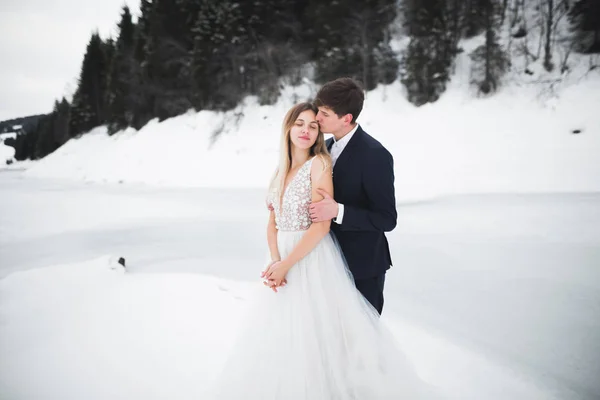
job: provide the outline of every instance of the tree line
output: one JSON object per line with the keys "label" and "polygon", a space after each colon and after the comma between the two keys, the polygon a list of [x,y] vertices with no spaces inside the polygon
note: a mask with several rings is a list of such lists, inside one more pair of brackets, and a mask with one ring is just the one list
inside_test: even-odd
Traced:
{"label": "tree line", "polygon": [[[443,92],[450,77],[461,39],[483,35],[485,42],[470,55],[473,61],[472,83],[483,93],[493,92],[498,86],[501,76],[510,66],[509,49],[499,43],[502,27],[508,25],[511,32],[511,42],[522,47],[527,58],[543,57],[546,70],[569,68],[566,60],[555,60],[551,44],[557,41],[556,27],[561,18],[568,18],[572,27],[568,48],[583,53],[600,53],[600,0],[539,0],[534,25],[525,14],[525,0],[345,0],[327,2],[312,0],[141,0],[139,16],[135,22],[128,7],[122,8],[117,37],[102,39],[97,32],[91,35],[81,67],[77,88],[70,103],[65,98],[55,102],[53,111],[39,120],[34,128],[15,140],[16,159],[40,158],[54,151],[68,140],[105,124],[110,135],[129,126],[138,129],[154,118],[161,120],[192,110],[227,110],[233,108],[247,95],[256,95],[262,105],[277,101],[282,80],[289,84],[299,84],[309,73],[317,84],[342,76],[351,76],[362,82],[366,90],[399,80],[406,86],[409,100],[417,105],[436,101]],[[401,29],[410,41],[403,54],[395,54],[390,43],[395,29]],[[523,40],[534,27],[542,33],[539,54],[534,54]]]}

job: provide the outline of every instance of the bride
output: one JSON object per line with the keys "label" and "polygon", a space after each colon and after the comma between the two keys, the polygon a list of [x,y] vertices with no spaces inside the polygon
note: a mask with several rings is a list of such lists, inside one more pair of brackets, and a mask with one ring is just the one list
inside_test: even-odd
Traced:
{"label": "bride", "polygon": [[410,364],[396,346],[393,338],[380,322],[378,313],[356,288],[339,247],[329,231],[331,221],[312,223],[309,213],[310,203],[323,199],[316,191],[321,189],[333,195],[331,160],[316,119],[317,109],[310,103],[300,103],[289,110],[284,120],[279,167],[271,183],[267,201],[272,205],[267,232],[271,260],[262,275],[269,290],[265,289],[253,299],[232,352],[213,389],[216,399],[287,400],[338,400],[425,399],[423,389],[425,385],[418,379]]}

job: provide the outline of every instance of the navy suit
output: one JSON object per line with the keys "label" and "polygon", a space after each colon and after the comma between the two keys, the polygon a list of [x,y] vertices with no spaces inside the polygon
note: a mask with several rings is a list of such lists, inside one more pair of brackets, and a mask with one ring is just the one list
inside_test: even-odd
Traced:
{"label": "navy suit", "polygon": [[[383,306],[383,288],[386,272],[392,264],[387,238],[384,233],[394,229],[397,221],[394,184],[393,157],[379,142],[369,135],[359,126],[337,160],[333,170],[334,197],[337,202],[344,204],[344,213],[341,225],[332,221],[331,230],[339,243],[350,270],[354,277],[357,288],[370,303],[381,313]],[[329,139],[326,144],[329,150],[333,144],[333,139]]]}

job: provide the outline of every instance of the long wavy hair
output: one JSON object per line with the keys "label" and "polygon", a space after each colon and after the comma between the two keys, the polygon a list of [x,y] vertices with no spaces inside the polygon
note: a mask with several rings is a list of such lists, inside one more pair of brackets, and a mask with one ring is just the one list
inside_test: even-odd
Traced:
{"label": "long wavy hair", "polygon": [[[280,154],[278,167],[271,181],[270,190],[277,189],[278,196],[280,201],[283,194],[285,180],[290,170],[292,162],[292,144],[290,136],[291,130],[295,122],[301,113],[305,111],[310,110],[317,114],[318,110],[316,106],[309,102],[304,102],[295,105],[288,111],[284,119],[282,129],[282,133],[280,145]],[[319,129],[317,139],[313,145],[309,150],[309,157],[321,156],[326,166],[330,161],[330,156],[326,146],[323,132]]]}

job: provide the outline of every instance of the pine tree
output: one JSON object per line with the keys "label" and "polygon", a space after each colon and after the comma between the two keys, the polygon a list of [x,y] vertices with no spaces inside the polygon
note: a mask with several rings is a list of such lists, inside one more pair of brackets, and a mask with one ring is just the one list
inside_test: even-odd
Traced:
{"label": "pine tree", "polygon": [[242,21],[243,16],[237,2],[229,0],[208,0],[203,3],[197,17],[193,31],[194,46],[191,52],[193,79],[195,91],[194,103],[198,108],[221,109],[228,109],[234,107],[242,97],[240,74],[244,67],[239,57],[239,49],[243,47],[246,35]]}
{"label": "pine tree", "polygon": [[149,0],[141,0],[140,7],[140,13],[135,31],[134,58],[135,62],[136,74],[139,80],[136,85],[132,87],[132,100],[135,105],[134,109],[132,110],[133,118],[132,124],[134,128],[139,129],[154,117],[154,106],[155,100],[154,91],[151,84],[149,59],[151,59],[154,49],[154,42],[152,36],[151,26],[153,18],[153,13],[152,2]]}
{"label": "pine tree", "polygon": [[134,54],[136,60],[141,61],[140,82],[140,90],[136,92],[135,104],[139,104],[139,110],[134,111],[133,120],[133,125],[138,127],[153,117],[157,117],[161,120],[183,113],[193,106],[190,101],[190,83],[188,75],[190,61],[188,49],[185,44],[191,41],[185,30],[187,16],[181,11],[179,0],[157,0],[149,1],[143,0],[140,6],[141,15],[138,24]]}
{"label": "pine tree", "polygon": [[553,70],[554,68],[552,61],[551,41],[554,22],[554,0],[546,0],[546,6],[547,12],[545,16],[545,35],[544,60],[543,64],[545,69],[549,72]]}
{"label": "pine tree", "polygon": [[470,8],[475,0],[445,0],[445,7],[446,9],[444,18],[445,20],[444,26],[449,38],[449,43],[451,43],[451,48],[457,49],[459,41],[465,37],[471,37],[481,32],[480,28],[473,25],[469,26],[469,17],[472,17],[476,13]]}
{"label": "pine tree", "polygon": [[55,117],[53,121],[54,125],[53,126],[54,141],[57,148],[61,146],[68,141],[70,137],[69,132],[69,125],[71,108],[69,102],[63,97],[61,101],[55,103],[54,110]]}
{"label": "pine tree", "polygon": [[380,43],[374,50],[374,78],[375,82],[385,84],[390,84],[397,80],[400,63],[395,53],[390,46],[389,41],[387,40]]}
{"label": "pine tree", "polygon": [[58,146],[55,145],[53,131],[52,131],[54,119],[56,115],[54,112],[44,117],[39,122],[35,134],[35,143],[33,143],[33,152],[31,155],[31,159],[37,159],[41,158],[55,150]]}
{"label": "pine tree", "polygon": [[150,0],[141,0],[140,7],[140,14],[138,18],[137,27],[135,31],[135,47],[134,56],[139,63],[145,62],[148,52],[147,45],[150,38],[150,27],[152,15],[152,4]]}
{"label": "pine tree", "polygon": [[121,19],[118,25],[119,29],[119,35],[116,43],[109,74],[107,99],[108,107],[108,112],[109,132],[113,133],[117,131],[133,124],[133,118],[137,105],[134,96],[134,91],[140,86],[139,82],[141,73],[134,57],[135,45],[135,26],[132,21],[132,16],[128,7],[124,6]]}
{"label": "pine tree", "polygon": [[488,0],[488,3],[483,6],[486,29],[486,40],[485,44],[477,48],[471,55],[473,62],[471,83],[478,86],[480,92],[487,94],[496,90],[499,84],[499,80],[508,68],[510,62],[506,53],[501,47],[498,40],[498,31],[501,19],[500,12],[500,8],[497,0]]}
{"label": "pine tree", "polygon": [[486,20],[485,11],[488,1],[489,0],[467,0],[466,2],[463,26],[464,31],[464,35],[466,38],[470,38],[480,34],[486,30]]}
{"label": "pine tree", "polygon": [[404,4],[405,28],[411,39],[401,66],[402,71],[401,78],[408,91],[408,100],[417,105],[420,105],[437,100],[446,87],[457,50],[456,46],[457,40],[448,28],[449,22],[449,15],[446,11],[447,4],[445,0],[407,0]]}
{"label": "pine tree", "polygon": [[36,144],[38,140],[40,127],[42,122],[47,116],[45,115],[38,119],[33,128],[25,134],[19,135],[14,139],[7,139],[5,142],[6,145],[9,145],[15,148],[15,154],[14,158],[19,161],[24,160],[31,159],[35,159],[34,153],[35,153]]}
{"label": "pine tree", "polygon": [[577,50],[585,54],[596,53],[600,53],[600,0],[579,0],[574,3],[572,8],[569,12],[569,18],[571,22],[574,33],[573,41]]}
{"label": "pine tree", "polygon": [[94,33],[91,38],[86,50],[86,53],[82,64],[78,87],[73,97],[71,116],[70,132],[72,136],[89,131],[89,130],[104,123],[106,116],[106,91],[108,68],[107,51],[107,47],[100,37],[98,33]]}
{"label": "pine tree", "polygon": [[69,133],[70,105],[64,97],[61,102],[55,101],[53,112],[40,118],[34,128],[25,135],[21,135],[22,139],[20,139],[19,159],[39,159],[53,152],[69,140]]}
{"label": "pine tree", "polygon": [[308,4],[307,0],[302,1],[288,0],[262,0],[250,2],[240,2],[240,9],[242,17],[243,35],[240,52],[242,59],[243,67],[239,76],[242,92],[257,95],[261,104],[273,104],[277,99],[280,92],[279,78],[290,75],[292,83],[298,83],[302,68],[309,61],[307,47],[302,41],[303,31],[301,23],[302,12]]}
{"label": "pine tree", "polygon": [[316,62],[316,81],[322,83],[344,75],[359,79],[367,90],[373,89],[380,82],[378,70],[386,69],[391,74],[394,70],[393,65],[394,59],[388,50],[389,42],[388,28],[390,24],[396,17],[397,5],[395,0],[350,0],[327,3],[321,1],[313,0],[307,10],[308,16],[305,20],[312,21],[313,26],[310,32],[309,40],[314,43],[314,51],[312,55]]}

